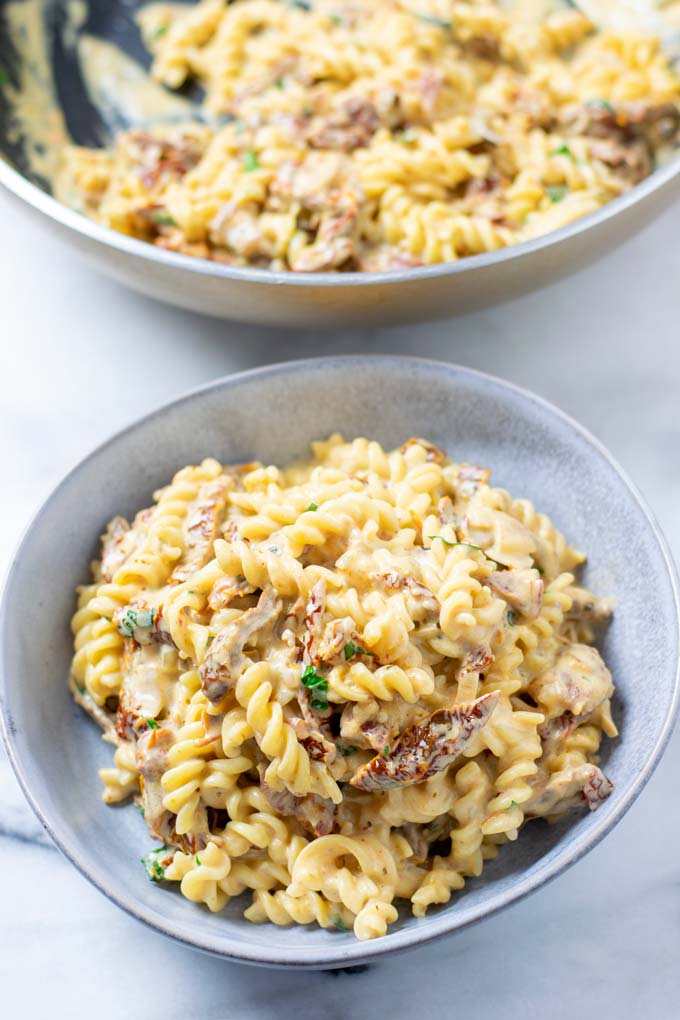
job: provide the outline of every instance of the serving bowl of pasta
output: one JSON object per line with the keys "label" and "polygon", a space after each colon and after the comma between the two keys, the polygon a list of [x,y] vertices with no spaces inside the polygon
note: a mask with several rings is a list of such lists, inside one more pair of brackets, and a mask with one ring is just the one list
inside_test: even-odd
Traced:
{"label": "serving bowl of pasta", "polygon": [[288,363],[220,380],[150,414],[95,451],[62,482],[31,523],[9,572],[1,610],[2,706],[7,747],[25,794],[59,847],[112,901],[161,932],[198,948],[244,962],[281,966],[334,967],[400,950],[461,929],[529,894],[574,862],[606,834],[640,793],[662,753],[675,715],[678,692],[678,610],[675,574],[665,544],[638,495],[598,443],[559,411],[529,393],[480,373],[415,358],[347,357]]}
{"label": "serving bowl of pasta", "polygon": [[320,324],[415,321],[452,314],[530,290],[589,263],[650,221],[679,191],[680,87],[675,46],[642,16],[594,22],[567,0],[355,0],[201,0],[193,4],[1,0],[0,22],[0,181],[97,266],[140,291],[200,312],[261,323]]}

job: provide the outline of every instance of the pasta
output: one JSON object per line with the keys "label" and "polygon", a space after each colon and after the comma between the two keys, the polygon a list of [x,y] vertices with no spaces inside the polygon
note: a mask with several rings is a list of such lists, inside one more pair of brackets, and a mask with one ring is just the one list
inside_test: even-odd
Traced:
{"label": "pasta", "polygon": [[68,148],[56,193],[64,201],[111,228],[168,249],[232,265],[309,272],[326,270],[379,271],[445,262],[490,251],[552,231],[599,208],[647,176],[680,139],[680,78],[653,36],[599,31],[565,0],[358,0],[347,5],[333,0],[202,0],[194,5],[154,3],[140,12],[141,35],[153,55],[152,77],[172,90],[190,83],[200,85],[205,96],[193,122],[152,121],[117,135],[109,149]]}
{"label": "pasta", "polygon": [[211,459],[182,470],[131,523],[115,517],[107,527],[91,584],[81,587],[73,623],[75,643],[70,689],[116,747],[113,766],[100,770],[107,804],[134,797],[153,837],[163,843],[143,860],[151,880],[178,883],[185,897],[219,912],[231,898],[250,891],[247,920],[353,930],[360,940],[384,935],[397,918],[397,903],[410,900],[415,916],[447,901],[532,818],[558,819],[573,808],[598,806],[613,787],[598,765],[600,742],[617,732],[611,714],[612,678],[592,641],[611,613],[611,604],[576,584],[573,572],[585,559],[534,506],[490,485],[488,470],[452,460],[427,440],[413,439],[391,453],[362,438],[349,442],[336,435],[313,445],[314,459],[283,470],[254,463],[224,466]]}

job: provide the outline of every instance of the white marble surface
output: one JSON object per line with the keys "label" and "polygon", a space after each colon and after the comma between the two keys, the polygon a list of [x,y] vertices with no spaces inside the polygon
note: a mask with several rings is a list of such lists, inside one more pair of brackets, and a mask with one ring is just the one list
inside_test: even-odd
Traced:
{"label": "white marble surface", "polygon": [[[113,430],[186,388],[225,373],[272,361],[328,352],[411,352],[486,369],[532,388],[577,417],[609,446],[646,494],[677,554],[680,549],[680,328],[680,247],[677,242],[680,208],[593,269],[533,296],[458,320],[416,328],[329,333],[281,333],[203,319],[149,302],[96,275],[0,197],[0,315],[0,455],[3,465],[0,541],[1,569],[28,516],[66,470]],[[651,783],[618,828],[580,864],[531,899],[455,938],[373,966],[360,973],[292,974],[233,966],[173,944],[124,915],[87,884],[49,843],[22,797],[3,754],[0,767],[0,1015],[15,1018],[143,1017],[147,1020],[242,1018],[332,1018],[465,1016],[466,1020],[587,1017],[671,1020],[680,1016],[680,828],[676,778],[680,765],[679,731]]]}

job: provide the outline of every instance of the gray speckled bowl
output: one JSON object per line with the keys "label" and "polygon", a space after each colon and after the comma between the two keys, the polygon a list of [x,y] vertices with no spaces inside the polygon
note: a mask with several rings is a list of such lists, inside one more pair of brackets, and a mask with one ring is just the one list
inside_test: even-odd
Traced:
{"label": "gray speckled bowl", "polygon": [[[572,864],[611,829],[645,785],[668,739],[678,702],[678,593],[673,567],[664,542],[641,499],[600,445],[571,420],[538,398],[491,377],[448,365],[406,358],[350,357],[287,363],[220,380],[148,415],[95,451],[64,480],[35,517],[11,565],[0,616],[3,716],[9,754],[30,803],[60,848],[89,879],[123,909],[165,934],[206,951],[251,963],[306,967],[345,966],[415,945],[469,925],[528,894]],[[307,927],[284,929],[244,922],[238,901],[216,915],[147,880],[138,858],[150,845],[143,821],[134,809],[105,807],[96,770],[111,758],[94,725],[72,702],[65,687],[71,648],[68,623],[74,607],[73,588],[85,578],[104,524],[114,513],[133,514],[181,466],[211,454],[225,461],[252,459],[283,463],[305,452],[308,441],[336,430],[352,437],[363,433],[393,447],[413,435],[426,436],[461,458],[493,467],[495,482],[537,503],[590,556],[586,577],[596,592],[616,595],[617,609],[603,649],[618,686],[616,713],[622,737],[605,745],[604,762],[616,790],[595,814],[576,816],[556,827],[533,823],[448,904],[418,921],[405,912],[387,937],[365,944],[350,935]]]}

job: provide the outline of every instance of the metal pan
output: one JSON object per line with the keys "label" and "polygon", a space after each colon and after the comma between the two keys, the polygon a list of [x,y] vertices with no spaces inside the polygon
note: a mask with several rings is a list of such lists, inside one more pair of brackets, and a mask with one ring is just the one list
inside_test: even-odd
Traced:
{"label": "metal pan", "polygon": [[[640,230],[672,203],[680,191],[680,156],[671,160],[630,191],[590,215],[548,235],[498,251],[446,264],[381,273],[328,273],[306,274],[230,267],[166,251],[102,227],[52,199],[47,182],[29,171],[22,147],[13,135],[9,105],[0,98],[0,183],[43,224],[88,259],[90,264],[136,290],[177,306],[228,319],[285,326],[335,326],[417,322],[450,316],[496,303],[543,286],[590,264]],[[65,0],[46,0],[43,13],[51,34],[47,57],[56,88],[57,98],[70,133],[78,144],[99,144],[107,132],[86,97],[73,56],[59,44],[59,33],[54,30],[66,5]],[[147,59],[134,27],[135,0],[89,0],[85,30],[117,44],[140,61]],[[0,0],[0,66],[16,67],[17,55],[2,19],[7,0]]]}

